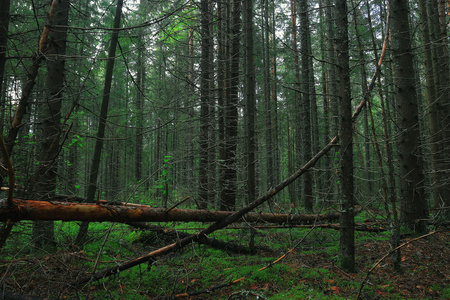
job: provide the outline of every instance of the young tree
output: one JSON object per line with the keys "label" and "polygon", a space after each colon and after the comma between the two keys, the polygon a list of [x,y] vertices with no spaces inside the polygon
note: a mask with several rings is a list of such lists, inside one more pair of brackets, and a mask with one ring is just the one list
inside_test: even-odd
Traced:
{"label": "young tree", "polygon": [[397,112],[397,120],[400,132],[398,138],[399,168],[401,180],[400,202],[401,201],[400,218],[403,225],[418,233],[423,233],[427,231],[426,219],[428,218],[428,208],[424,190],[425,176],[424,178],[419,125],[417,96],[415,80],[415,71],[411,46],[411,40],[408,11],[408,0],[390,1],[391,16],[392,56],[394,67],[394,78]]}

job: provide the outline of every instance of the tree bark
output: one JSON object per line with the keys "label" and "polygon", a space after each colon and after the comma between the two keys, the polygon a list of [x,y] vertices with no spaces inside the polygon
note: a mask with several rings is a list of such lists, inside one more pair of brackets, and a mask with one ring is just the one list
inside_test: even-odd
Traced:
{"label": "tree bark", "polygon": [[[292,45],[294,62],[295,74],[295,98],[294,103],[296,104],[293,110],[294,112],[294,124],[296,129],[293,134],[294,143],[296,151],[291,151],[291,160],[292,164],[296,161],[301,161],[301,128],[302,130],[301,121],[301,92],[300,94],[301,86],[300,73],[299,54],[297,40],[297,17],[296,0],[290,0],[291,23],[292,37]],[[299,193],[297,193],[302,191],[302,182],[300,181],[298,185],[299,188],[297,190],[294,186],[290,187],[290,194],[292,203],[297,203],[296,198],[299,197]],[[289,164],[289,168],[293,170],[296,168],[293,165]]]}
{"label": "tree bark", "polygon": [[199,156],[199,176],[198,209],[206,209],[208,205],[209,171],[209,141],[210,120],[211,116],[209,111],[210,107],[210,83],[211,79],[210,52],[211,34],[210,29],[209,0],[201,0],[201,59],[200,66],[201,70],[200,85],[200,119]]}
{"label": "tree bark", "polygon": [[245,75],[246,73],[245,86],[246,99],[247,139],[247,178],[247,203],[249,203],[256,199],[256,165],[255,161],[256,143],[255,118],[255,108],[256,104],[255,97],[255,82],[254,59],[253,19],[253,0],[244,0],[243,4],[244,18],[244,25],[246,52],[246,68]]}
{"label": "tree bark", "polygon": [[[145,93],[145,75],[144,50],[144,44],[141,37],[137,38],[137,43],[138,51],[137,49],[136,78],[136,126],[136,140],[135,163],[135,176],[136,182],[140,182],[143,178],[143,152],[144,138],[143,134],[144,120],[143,101]],[[146,11],[146,6],[145,2],[141,0],[139,5],[141,10]],[[139,31],[139,34],[142,35],[144,31]]]}
{"label": "tree bark", "polygon": [[263,6],[263,28],[262,46],[263,50],[264,72],[264,98],[265,120],[266,163],[266,176],[267,190],[274,186],[275,182],[274,173],[274,155],[273,130],[273,122],[272,118],[273,110],[271,96],[271,86],[270,63],[270,48],[269,33],[270,29],[269,20],[269,1],[265,0]]}
{"label": "tree bark", "polygon": [[241,14],[241,0],[233,0],[232,5],[231,35],[230,72],[229,84],[224,114],[225,140],[224,146],[223,177],[221,194],[220,199],[220,206],[222,210],[234,210],[236,205],[237,176],[236,163],[236,158],[238,126],[238,105],[239,97],[238,93],[239,83],[239,71]]}
{"label": "tree bark", "polygon": [[[338,134],[339,127],[338,110],[339,108],[337,86],[336,61],[335,44],[334,46],[335,34],[333,0],[325,0],[326,8],[325,7],[326,30],[327,67],[327,79],[328,93],[327,91],[328,100],[330,128],[330,135],[328,138],[328,142],[334,135]],[[336,192],[339,188],[334,174],[336,173],[336,157],[340,154],[334,153],[329,156],[329,173],[327,177],[330,178],[330,187],[326,194],[326,200],[330,201],[337,198],[337,194]]]}
{"label": "tree bark", "polygon": [[425,179],[423,171],[423,164],[421,151],[421,147],[416,86],[414,77],[415,71],[412,54],[410,32],[408,14],[408,0],[390,1],[391,13],[391,20],[392,46],[394,70],[394,78],[397,112],[397,120],[400,131],[398,138],[398,145],[401,185],[400,202],[401,200],[401,215],[400,220],[403,225],[418,233],[425,233],[427,229],[426,219],[428,218],[428,209],[425,196],[424,185]]}
{"label": "tree bark", "polygon": [[[303,132],[303,150],[302,161],[307,161],[310,159],[312,150],[311,145],[312,137],[311,132],[311,109],[310,78],[312,75],[312,69],[310,69],[310,50],[308,46],[311,41],[308,41],[309,33],[308,35],[309,28],[308,7],[307,0],[299,0],[300,20],[301,50],[302,73],[304,77],[301,85],[303,96],[299,105],[302,107],[301,112],[301,118],[303,122],[302,128]],[[311,172],[306,172],[304,179],[303,191],[305,208],[308,212],[312,212],[313,208],[313,181]]]}
{"label": "tree bark", "polygon": [[352,117],[351,112],[352,108],[351,101],[350,78],[349,57],[349,51],[347,5],[346,0],[336,0],[336,30],[337,72],[339,80],[339,106],[340,124],[339,128],[340,146],[340,169],[339,180],[341,184],[341,216],[340,220],[341,228],[340,233],[339,256],[339,263],[342,268],[348,272],[355,272],[355,261],[354,226],[353,163],[353,146]]}
{"label": "tree bark", "polygon": [[[54,7],[53,16],[49,16],[49,24],[51,27],[49,34],[49,41],[47,55],[46,98],[39,108],[38,117],[40,121],[37,127],[37,132],[40,151],[38,154],[39,168],[29,189],[40,200],[46,200],[56,193],[56,185],[58,164],[57,160],[60,149],[60,137],[62,130],[60,122],[61,120],[61,111],[64,87],[65,60],[67,33],[67,28],[61,27],[56,29],[52,26],[67,26],[70,6],[69,0],[62,0],[52,4]],[[53,222],[35,222],[33,225],[33,238],[34,246],[38,249],[48,248],[53,249],[56,245],[54,237],[54,231]]]}
{"label": "tree bark", "polygon": [[[206,210],[154,208],[152,206],[133,204],[120,203],[120,205],[47,201],[25,200],[13,199],[13,207],[8,206],[4,201],[0,203],[0,221],[12,220],[10,221],[33,220],[52,221],[56,220],[69,221],[110,222],[171,222],[175,221],[186,222],[218,222],[236,213],[233,211],[218,211]],[[256,212],[249,212],[244,214],[236,221],[273,223],[289,225],[289,224],[310,223],[316,221],[329,221],[336,220],[340,217],[338,213],[331,213],[319,215],[315,214],[280,214]]]}

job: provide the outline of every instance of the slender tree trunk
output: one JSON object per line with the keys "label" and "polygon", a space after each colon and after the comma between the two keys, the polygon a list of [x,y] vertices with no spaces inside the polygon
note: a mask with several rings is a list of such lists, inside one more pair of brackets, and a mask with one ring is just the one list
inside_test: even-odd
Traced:
{"label": "slender tree trunk", "polygon": [[238,126],[238,106],[239,64],[240,42],[240,29],[241,23],[240,19],[241,11],[241,0],[233,0],[232,4],[231,32],[230,74],[228,91],[227,96],[227,103],[225,106],[225,146],[224,175],[224,179],[221,194],[221,210],[234,210],[236,203],[237,175],[236,162],[236,158]]}
{"label": "slender tree trunk", "polygon": [[247,200],[248,204],[256,199],[256,175],[255,160],[256,144],[255,121],[255,108],[256,104],[255,97],[255,88],[254,55],[253,24],[253,0],[244,0],[243,5],[244,25],[246,53],[246,74],[245,83],[247,126],[246,125],[247,132]]}
{"label": "slender tree trunk", "polygon": [[[319,32],[320,36],[320,45],[322,62],[321,67],[321,83],[322,91],[323,121],[324,134],[322,139],[324,145],[328,144],[330,140],[330,103],[328,71],[328,67],[326,62],[327,58],[326,51],[326,45],[325,41],[326,35],[326,24],[325,13],[324,0],[319,0],[319,16],[321,27]],[[321,175],[318,183],[318,187],[322,187],[322,193],[319,197],[322,201],[328,193],[328,189],[327,187],[331,178],[330,173],[325,169],[330,161],[328,157],[328,160],[323,161],[319,162],[321,164],[323,171]]]}
{"label": "slender tree trunk", "polygon": [[278,99],[277,76],[277,40],[275,37],[276,28],[275,3],[272,6],[272,24],[271,31],[272,29],[271,38],[272,42],[271,63],[271,82],[272,80],[271,88],[272,88],[271,92],[272,110],[273,128],[272,133],[273,159],[274,171],[273,169],[274,177],[274,182],[279,182],[280,178],[281,166],[279,138],[278,105]]}
{"label": "slender tree trunk", "polygon": [[341,158],[339,179],[341,183],[341,205],[339,257],[339,263],[342,268],[348,272],[355,272],[355,263],[354,226],[353,163],[353,154],[351,101],[349,55],[349,50],[347,8],[346,0],[336,0],[336,41],[337,63],[337,72],[339,80],[339,106],[340,124],[339,128],[340,150]]}
{"label": "slender tree trunk", "polygon": [[266,153],[266,168],[267,190],[274,186],[275,182],[274,175],[274,162],[273,127],[272,116],[273,112],[271,96],[270,60],[270,51],[269,32],[270,28],[269,21],[269,8],[268,1],[266,0],[263,6],[263,40],[262,38],[264,69],[264,96],[265,118],[265,131]]}
{"label": "slender tree trunk", "polygon": [[[194,118],[195,93],[194,82],[195,78],[194,65],[194,30],[191,26],[189,30],[188,43],[188,51],[189,71],[188,75],[189,83],[188,89],[189,95],[186,99],[186,107],[188,115],[190,119]],[[188,147],[187,170],[186,174],[187,178],[187,182],[189,186],[193,186],[194,171],[194,146],[192,129],[191,127],[188,133]]]}
{"label": "slender tree trunk", "polygon": [[401,131],[398,138],[398,147],[401,182],[401,191],[400,195],[401,203],[401,221],[403,225],[408,227],[418,233],[423,233],[427,231],[426,219],[428,218],[428,209],[424,189],[424,180],[423,165],[421,149],[416,88],[414,77],[415,71],[412,54],[409,23],[408,22],[408,0],[390,1],[391,11],[391,22],[392,44],[394,71],[394,77],[397,111],[397,119],[398,125]]}
{"label": "slender tree trunk", "polygon": [[208,206],[216,202],[216,154],[216,128],[217,123],[216,116],[216,101],[215,92],[216,90],[214,69],[214,55],[213,24],[214,26],[213,17],[213,10],[214,2],[210,1],[208,6],[209,30],[209,40],[208,44],[209,48],[209,63],[208,61],[210,75],[209,86],[209,111],[208,118],[209,122],[208,131],[208,141],[209,145],[208,150]]}
{"label": "slender tree trunk", "polygon": [[[338,133],[339,127],[339,120],[338,116],[339,102],[337,88],[336,60],[335,47],[334,43],[335,35],[333,0],[325,0],[326,6],[325,10],[326,26],[326,37],[327,59],[328,63],[327,68],[328,104],[330,111],[330,137],[334,136]],[[330,160],[328,164],[330,167],[329,176],[336,181],[333,175],[336,171],[336,157],[340,155],[336,151],[330,156]],[[338,184],[334,182],[330,182],[330,188],[328,193],[327,191],[326,199],[330,201],[337,197],[336,191],[339,190]]]}
{"label": "slender tree trunk", "polygon": [[[94,202],[97,185],[98,176],[100,168],[100,162],[104,138],[105,134],[106,122],[108,115],[108,109],[110,97],[113,74],[115,59],[116,47],[117,47],[119,31],[115,30],[112,35],[108,56],[108,62],[107,60],[105,79],[102,102],[96,141],[92,161],[86,199],[90,203]],[[88,227],[88,222],[83,222],[78,233],[75,243],[79,246],[83,244],[87,235]],[[118,0],[114,21],[113,29],[116,29],[120,28],[121,14],[122,12],[123,0]]]}
{"label": "slender tree trunk", "polygon": [[[51,41],[47,55],[46,98],[39,110],[38,117],[40,120],[38,127],[38,132],[40,144],[39,163],[39,168],[36,175],[35,184],[30,187],[35,192],[39,200],[47,200],[56,194],[57,169],[58,167],[57,158],[60,150],[61,120],[61,109],[64,86],[64,73],[67,33],[67,28],[50,29],[49,38]],[[37,249],[48,248],[53,249],[56,245],[54,234],[54,226],[52,221],[33,222],[33,237],[34,245]],[[67,26],[70,5],[68,0],[62,0],[55,4],[53,17],[50,21],[51,26]]]}
{"label": "slender tree trunk", "polygon": [[[294,58],[295,78],[295,99],[294,103],[297,104],[294,109],[296,129],[294,132],[294,141],[295,145],[296,153],[292,152],[292,162],[297,161],[297,165],[301,164],[301,147],[302,149],[301,140],[301,128],[302,130],[301,121],[301,96],[300,92],[301,88],[300,73],[299,54],[297,42],[297,20],[296,1],[292,0],[290,1],[291,17],[292,43],[293,53]],[[299,195],[296,191],[294,187],[290,188],[291,200],[292,203],[298,203],[296,199]],[[303,177],[299,182],[298,187],[300,192],[302,191],[303,181]],[[295,154],[298,159],[293,159]],[[291,167],[294,169],[294,166]]]}
{"label": "slender tree trunk", "polygon": [[[302,162],[308,162],[312,155],[311,140],[312,142],[311,127],[311,109],[310,78],[312,74],[312,70],[310,68],[310,53],[308,45],[311,41],[308,41],[309,21],[308,16],[308,7],[307,0],[299,0],[299,5],[301,45],[301,50],[302,72],[304,78],[301,85],[303,94],[302,100],[300,106],[302,107],[301,111],[301,115],[303,122],[302,130],[303,130],[303,149]],[[303,192],[306,210],[310,213],[313,209],[313,181],[311,172],[307,172],[304,177],[304,186]]]}
{"label": "slender tree trunk", "polygon": [[[368,109],[366,109],[363,114],[364,119],[363,122],[364,134],[365,138],[364,143],[364,161],[366,185],[367,189],[365,191],[367,196],[370,201],[373,196],[373,181],[371,167],[371,141],[369,138],[370,135],[369,126]],[[362,92],[364,96],[367,92],[367,77],[365,68],[366,62],[365,60],[363,46],[360,35],[358,31],[357,13],[357,9],[354,9],[354,23],[357,34],[358,45],[360,58],[362,63],[361,73],[362,87]],[[369,4],[367,1],[368,8],[367,14],[370,31],[373,36],[373,30],[371,20],[371,16]],[[375,52],[375,59],[378,63],[378,56]],[[374,43],[374,51],[376,50],[376,46]],[[368,108],[369,103],[365,104]],[[378,81],[380,78],[378,75]],[[352,0],[352,4],[354,3]]]}
{"label": "slender tree trunk", "polygon": [[209,148],[209,136],[210,118],[209,114],[210,94],[210,72],[211,68],[209,59],[210,55],[210,39],[211,33],[209,24],[210,20],[209,13],[210,0],[201,0],[201,31],[202,35],[201,40],[201,59],[200,66],[201,70],[200,89],[200,100],[201,104],[200,115],[200,132],[199,145],[200,149],[199,164],[199,196],[198,203],[199,209],[206,209],[208,202],[208,186],[209,166],[208,160]]}
{"label": "slender tree trunk", "polygon": [[228,35],[227,18],[227,12],[229,4],[230,3],[218,2],[218,34],[217,41],[218,63],[218,129],[219,151],[218,155],[219,161],[219,196],[219,201],[222,201],[222,190],[225,180],[225,165],[224,163],[226,158],[225,147],[225,109],[227,97],[227,78],[228,80],[227,67],[228,56],[227,54],[228,44],[227,33]]}
{"label": "slender tree trunk", "polygon": [[[145,87],[145,68],[143,60],[144,57],[143,52],[141,39],[139,37],[138,42],[138,49],[136,82],[137,89],[136,94],[136,140],[135,163],[135,178],[136,182],[140,182],[143,177],[143,169],[142,171],[143,163],[143,130],[144,122],[143,102]],[[141,7],[143,6],[141,1]]]}

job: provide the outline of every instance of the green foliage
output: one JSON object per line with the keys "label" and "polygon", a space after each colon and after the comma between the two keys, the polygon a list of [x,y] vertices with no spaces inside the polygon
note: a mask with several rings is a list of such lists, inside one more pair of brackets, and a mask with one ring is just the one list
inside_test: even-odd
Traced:
{"label": "green foliage", "polygon": [[319,289],[319,290],[313,288],[301,282],[300,284],[293,286],[293,288],[288,291],[280,293],[269,298],[274,300],[291,299],[314,299],[323,300],[330,299],[343,300],[347,298],[345,298],[333,295],[324,295],[323,291]]}

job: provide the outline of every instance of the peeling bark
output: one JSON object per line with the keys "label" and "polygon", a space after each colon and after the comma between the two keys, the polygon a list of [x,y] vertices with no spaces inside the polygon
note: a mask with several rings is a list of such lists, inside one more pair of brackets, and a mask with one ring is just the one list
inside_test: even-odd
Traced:
{"label": "peeling bark", "polygon": [[[220,221],[234,214],[236,212],[224,211],[194,210],[190,209],[173,209],[169,211],[165,208],[155,208],[150,206],[129,204],[125,205],[102,205],[83,203],[55,202],[13,199],[13,207],[7,206],[6,202],[0,202],[0,221],[41,220],[81,221],[100,222],[169,222],[174,221],[197,222],[215,222]],[[299,214],[294,215],[288,214],[279,214],[250,212],[235,221],[258,222],[262,222],[282,224],[292,224],[325,220],[335,220],[339,218],[339,213],[332,213],[320,215],[310,214],[305,215]]]}

